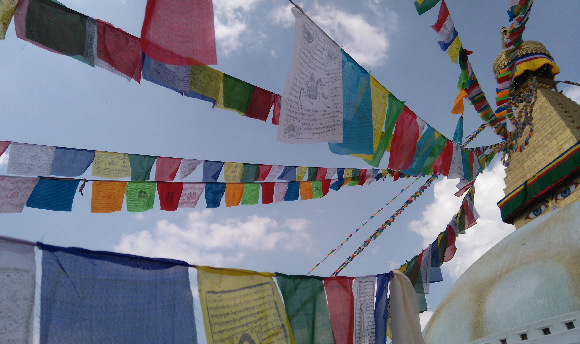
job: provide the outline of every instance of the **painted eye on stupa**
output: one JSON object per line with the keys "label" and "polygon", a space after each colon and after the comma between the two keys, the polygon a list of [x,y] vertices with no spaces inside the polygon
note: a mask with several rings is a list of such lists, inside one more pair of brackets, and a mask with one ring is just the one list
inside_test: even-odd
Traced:
{"label": "painted eye on stupa", "polygon": [[548,203],[544,203],[529,213],[526,219],[533,219],[537,217],[543,213],[547,208],[548,210],[549,205]]}
{"label": "painted eye on stupa", "polygon": [[574,182],[565,189],[557,194],[555,197],[555,201],[557,202],[560,201],[569,196],[575,191],[579,184],[579,183]]}

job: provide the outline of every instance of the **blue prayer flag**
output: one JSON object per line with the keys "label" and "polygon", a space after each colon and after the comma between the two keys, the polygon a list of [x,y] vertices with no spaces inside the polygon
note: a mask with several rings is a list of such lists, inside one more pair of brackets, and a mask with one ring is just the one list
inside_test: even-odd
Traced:
{"label": "blue prayer flag", "polygon": [[377,275],[377,285],[375,307],[374,318],[375,316],[375,343],[386,343],[387,324],[388,318],[388,300],[387,296],[388,292],[388,285],[392,274],[390,271],[389,273]]}
{"label": "blue prayer flag", "polygon": [[299,199],[299,192],[300,182],[289,182],[288,185],[285,196],[284,197],[284,201],[295,201]]}
{"label": "blue prayer flag", "polygon": [[224,164],[224,162],[216,161],[209,161],[205,160],[203,164],[203,176],[202,178],[203,182],[208,183],[217,182]]}
{"label": "blue prayer flag", "polygon": [[46,179],[40,179],[33,190],[26,204],[27,207],[41,209],[56,211],[71,211],[74,198],[80,180],[68,180]]}
{"label": "blue prayer flag", "polygon": [[72,148],[57,147],[55,150],[53,165],[50,173],[51,175],[69,177],[76,177],[82,175],[90,165],[94,159],[95,151],[93,150],[76,149]]}
{"label": "blue prayer flag", "polygon": [[209,183],[205,185],[205,192],[206,208],[216,208],[220,206],[222,198],[225,192],[226,187],[226,183]]}
{"label": "blue prayer flag", "polygon": [[276,179],[280,180],[283,180],[292,182],[296,181],[297,175],[297,167],[295,166],[285,166],[279,177]]}

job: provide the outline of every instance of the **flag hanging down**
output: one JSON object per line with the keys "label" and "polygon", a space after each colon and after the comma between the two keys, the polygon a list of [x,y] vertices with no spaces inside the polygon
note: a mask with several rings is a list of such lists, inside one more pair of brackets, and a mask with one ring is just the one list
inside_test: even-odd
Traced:
{"label": "flag hanging down", "polygon": [[39,180],[37,177],[15,177],[4,176],[0,178],[0,213],[21,213],[27,201]]}
{"label": "flag hanging down", "polygon": [[354,283],[353,289],[354,299],[354,341],[356,344],[363,343],[373,344],[375,339],[375,326],[374,315],[375,293],[375,280],[376,276],[372,276],[356,277]]}
{"label": "flag hanging down", "polygon": [[444,0],[441,3],[440,9],[437,22],[431,26],[441,37],[442,41],[438,42],[442,50],[446,51],[458,35],[458,34],[454,26],[454,23],[451,18],[447,7]]}
{"label": "flag hanging down", "polygon": [[354,299],[352,285],[354,277],[340,277],[330,277],[324,278],[324,285],[326,293],[331,323],[336,344],[353,344],[354,314]]}
{"label": "flag hanging down", "polygon": [[142,63],[142,56],[138,38],[124,31],[119,29],[108,23],[100,20],[96,20],[96,39],[94,39],[95,50],[94,54],[95,58],[95,65],[99,67],[110,71],[123,77],[129,81],[133,79],[139,83],[141,79]]}
{"label": "flag hanging down", "polygon": [[273,274],[233,269],[221,269],[206,267],[198,267],[198,285],[200,301],[204,319],[204,326],[208,344],[219,343],[238,343],[249,344],[254,343],[295,344],[293,333],[278,290],[272,278]]}
{"label": "flag hanging down", "polygon": [[342,82],[342,55],[340,47],[321,30],[302,12],[295,6],[291,11],[295,17],[295,40],[294,51],[290,71],[285,86],[281,104],[278,133],[278,140],[287,143],[313,143],[326,142],[339,143],[343,142],[343,105]]}
{"label": "flag hanging down", "polygon": [[174,65],[217,65],[217,60],[214,25],[213,0],[148,0],[145,12],[145,16],[142,28],[140,44],[144,53],[155,60],[164,63]]}
{"label": "flag hanging down", "polygon": [[11,174],[31,176],[49,176],[53,165],[56,147],[13,142],[11,145],[8,163],[7,173]]}
{"label": "flag hanging down", "polygon": [[197,343],[192,296],[188,273],[188,263],[166,259],[156,259],[106,252],[91,251],[78,248],[65,248],[39,244],[43,251],[40,314],[40,343],[89,343],[93,342],[106,343],[124,342],[145,343]]}
{"label": "flag hanging down", "polygon": [[126,189],[127,182],[111,181],[93,181],[92,186],[91,213],[113,213],[111,212],[121,211]]}
{"label": "flag hanging down", "polygon": [[57,147],[54,156],[54,160],[50,174],[52,175],[68,177],[76,177],[83,174],[93,161],[95,153],[95,150],[89,150],[69,148]]}
{"label": "flag hanging down", "polygon": [[0,306],[2,310],[0,318],[0,343],[33,343],[33,328],[34,320],[33,316],[36,280],[35,244],[30,242],[0,236],[0,289]]}
{"label": "flag hanging down", "polygon": [[440,0],[416,0],[415,2],[415,6],[419,15],[420,15],[428,11],[436,5]]}
{"label": "flag hanging down", "polygon": [[71,211],[74,198],[80,180],[70,180],[44,179],[40,179],[36,185],[27,201],[26,206],[32,208],[42,209],[56,211]]}

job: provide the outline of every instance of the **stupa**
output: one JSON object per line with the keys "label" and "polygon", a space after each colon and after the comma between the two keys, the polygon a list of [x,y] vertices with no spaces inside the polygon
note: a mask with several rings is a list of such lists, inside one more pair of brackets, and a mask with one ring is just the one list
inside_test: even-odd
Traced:
{"label": "stupa", "polygon": [[[506,172],[504,198],[499,203],[503,221],[515,225],[516,230],[488,251],[456,281],[438,306],[424,331],[425,343],[430,344],[472,344],[554,343],[565,344],[580,343],[580,191],[576,192],[580,182],[580,106],[557,90],[554,77],[560,71],[548,50],[540,42],[528,41],[521,46],[515,76],[516,92],[523,100],[533,77],[537,83],[536,100],[531,112],[531,125],[524,128],[516,144],[523,147],[511,155]],[[495,75],[507,64],[502,52],[495,61],[493,67]]]}

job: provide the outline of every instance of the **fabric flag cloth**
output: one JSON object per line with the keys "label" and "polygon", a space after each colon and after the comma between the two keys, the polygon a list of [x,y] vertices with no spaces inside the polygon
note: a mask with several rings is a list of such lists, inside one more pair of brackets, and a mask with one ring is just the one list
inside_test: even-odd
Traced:
{"label": "fabric flag cloth", "polygon": [[444,176],[448,176],[452,161],[454,145],[456,145],[453,142],[446,139],[445,145],[441,153],[437,158],[433,164],[433,172],[440,174]]}
{"label": "fabric flag cloth", "polygon": [[272,120],[272,124],[277,125],[279,125],[280,114],[281,110],[281,96],[274,93],[273,98],[273,107],[272,114],[273,112]]}
{"label": "fabric flag cloth", "polygon": [[[238,79],[224,73],[222,81],[222,86],[220,89],[220,97],[216,102],[215,107],[235,111],[245,116],[249,104],[251,99],[254,86],[244,81]],[[223,91],[223,103],[221,97]]]}
{"label": "fabric flag cloth", "polygon": [[168,342],[175,343],[196,343],[196,331],[193,306],[193,299],[189,282],[188,263],[166,259],[155,259],[115,253],[93,251],[77,248],[66,248],[47,245],[39,243],[39,247],[43,250],[42,261],[42,275],[40,299],[40,343],[83,343],[98,342],[102,343],[123,342],[154,343]]}
{"label": "fabric flag cloth", "polygon": [[180,180],[182,180],[189,176],[192,172],[193,173],[200,164],[203,163],[203,160],[191,159],[182,159],[182,161],[180,167]]}
{"label": "fabric flag cloth", "polygon": [[381,160],[386,150],[389,148],[393,131],[395,127],[397,121],[405,106],[403,101],[398,100],[391,92],[388,96],[387,111],[385,119],[384,130],[384,135],[380,140],[378,145],[374,153],[372,161],[367,161],[371,166],[378,167]]}
{"label": "fabric flag cloth", "polygon": [[328,277],[324,279],[324,286],[326,293],[330,318],[334,336],[334,342],[337,344],[353,344],[354,314],[354,299],[352,287],[354,277]]}
{"label": "fabric flag cloth", "polygon": [[240,203],[243,195],[244,189],[244,184],[242,183],[228,183],[226,184],[225,195],[225,199],[226,207],[238,206]]}
{"label": "fabric flag cloth", "polygon": [[393,136],[389,159],[389,168],[395,170],[401,171],[410,167],[412,163],[416,148],[416,144],[419,138],[419,129],[417,121],[417,116],[409,109],[405,106],[398,119],[395,128]]}
{"label": "fabric flag cloth", "polygon": [[425,161],[421,170],[421,173],[427,175],[431,174],[433,172],[432,167],[434,163],[444,148],[448,140],[443,136],[437,132],[435,134],[435,142]]}
{"label": "fabric flag cloth", "polygon": [[285,201],[285,197],[288,187],[288,183],[275,183],[274,193],[275,201],[276,203]]}
{"label": "fabric flag cloth", "polygon": [[153,207],[155,195],[156,183],[154,182],[127,182],[126,193],[127,211],[132,212],[143,212],[152,209]]}
{"label": "fabric flag cloth", "polygon": [[254,86],[250,102],[247,108],[246,113],[246,117],[257,119],[266,122],[271,109],[273,104],[274,94],[266,90],[260,88],[256,86]]}
{"label": "fabric flag cloth", "polygon": [[301,166],[297,167],[297,172],[296,181],[303,181],[305,176],[307,172],[310,173],[310,167],[299,167]]}
{"label": "fabric flag cloth", "polygon": [[300,183],[302,182],[287,182],[288,186],[284,197],[284,201],[296,201],[299,199]]}
{"label": "fabric flag cloth", "polygon": [[31,177],[1,176],[0,179],[0,213],[21,213],[35,187],[39,180],[39,178]]}
{"label": "fabric flag cloth", "polygon": [[[167,64],[157,61],[143,54],[142,78],[156,84],[170,89],[183,95],[187,95],[190,91],[196,93],[200,99],[203,96],[196,92],[190,90],[190,66],[179,66]],[[211,102],[211,99],[203,99]]]}
{"label": "fabric flag cloth", "polygon": [[156,161],[156,166],[155,181],[172,181],[174,180],[182,160],[181,158],[158,157]]}
{"label": "fabric flag cloth", "polygon": [[153,156],[133,154],[128,154],[131,170],[131,181],[145,181],[150,180],[150,173],[153,165],[156,161],[157,157]]}
{"label": "fabric flag cloth", "polygon": [[92,166],[92,176],[93,176],[111,179],[116,179],[128,177],[131,177],[130,161],[127,153],[116,153],[96,151]]}
{"label": "fabric flag cloth", "polygon": [[93,161],[95,153],[95,150],[89,150],[69,148],[57,147],[54,154],[54,160],[50,174],[55,176],[72,177],[78,177],[84,173]]}
{"label": "fabric flag cloth", "polygon": [[307,169],[308,173],[308,177],[307,180],[310,181],[316,180],[316,178],[318,174],[318,167],[308,167]]}
{"label": "fabric flag cloth", "polygon": [[0,320],[0,342],[5,343],[33,343],[34,311],[34,306],[36,279],[35,244],[31,242],[0,236],[0,286],[0,302],[3,311]]}
{"label": "fabric flag cloth", "polygon": [[2,156],[2,155],[10,145],[13,142],[9,141],[0,141],[0,156]]}
{"label": "fabric flag cloth", "polygon": [[329,143],[329,147],[332,152],[336,154],[346,155],[355,154],[363,154],[368,155],[373,154],[373,128],[372,105],[370,78],[370,74],[345,52],[341,49],[342,57],[342,83],[343,105],[343,141],[340,143]]}
{"label": "fabric flag cloth", "polygon": [[391,328],[392,334],[393,343],[418,344],[424,344],[419,317],[419,312],[416,293],[409,279],[398,270],[392,270],[393,276],[390,285],[391,292],[390,297],[391,320],[392,324]]}
{"label": "fabric flag cloth", "polygon": [[[218,179],[222,169],[224,162],[216,161],[207,161],[207,160],[203,162],[203,179],[202,177],[203,182],[208,183],[217,182]],[[224,185],[224,189],[225,191],[225,187]]]}
{"label": "fabric flag cloth", "polygon": [[372,116],[373,138],[373,154],[369,155],[361,154],[362,155],[354,154],[353,156],[371,161],[373,158],[374,153],[377,149],[382,135],[382,131],[384,124],[389,91],[383,86],[370,74],[371,99],[372,103]]}
{"label": "fabric flag cloth", "polygon": [[456,37],[452,42],[448,49],[447,48],[447,53],[453,63],[458,64],[459,54],[462,44],[458,37]]}
{"label": "fabric flag cloth", "polygon": [[259,165],[259,176],[257,180],[258,181],[265,181],[273,167],[273,165]]}
{"label": "fabric flag cloth", "polygon": [[463,164],[464,150],[458,143],[453,142],[453,153],[449,170],[448,178],[451,179],[460,178],[464,178],[464,168]]}
{"label": "fabric flag cloth", "polygon": [[326,179],[327,171],[327,169],[321,167],[317,169],[317,171],[316,175],[315,180],[320,180],[318,181],[324,180]]}
{"label": "fabric flag cloth", "polygon": [[141,79],[142,61],[141,49],[139,45],[139,38],[121,30],[106,22],[100,20],[96,20],[97,39],[96,42],[96,56],[95,65],[115,73],[123,76],[128,80],[133,79],[139,83]]}
{"label": "fabric flag cloth", "polygon": [[375,335],[374,307],[375,305],[375,275],[372,276],[356,277],[354,281],[353,291],[354,297],[354,343],[374,343]]}
{"label": "fabric flag cloth", "polygon": [[188,1],[174,0],[148,0],[145,12],[145,16],[141,32],[140,44],[144,53],[155,60],[172,65],[216,65],[217,61],[214,24],[213,4],[211,0],[192,0]]}
{"label": "fabric flag cloth", "polygon": [[291,182],[292,181],[296,181],[297,177],[297,167],[295,166],[285,166],[280,174],[277,179],[279,180],[283,180]]}
{"label": "fabric flag cloth", "polygon": [[242,163],[225,162],[224,165],[224,181],[227,183],[238,183],[240,180],[242,176],[244,168],[244,164]]}
{"label": "fabric flag cloth", "polygon": [[216,103],[219,99],[220,91],[222,87],[222,80],[225,74],[208,66],[201,66],[190,66],[190,90],[194,91],[202,95],[211,99]]}
{"label": "fabric flag cloth", "polygon": [[443,281],[443,277],[442,274],[440,267],[441,264],[440,261],[438,242],[438,239],[434,239],[436,240],[431,244],[431,265],[430,278],[429,282],[434,283]]}
{"label": "fabric flag cloth", "polygon": [[343,105],[342,82],[342,58],[341,48],[325,34],[322,30],[297,8],[293,7],[291,11],[295,18],[295,42],[291,66],[282,97],[278,131],[278,141],[289,143],[311,143],[328,142],[339,143],[343,142]]}
{"label": "fabric flag cloth", "polygon": [[205,189],[205,183],[183,183],[183,188],[180,199],[179,198],[178,208],[195,208],[201,196]]}
{"label": "fabric flag cloth", "polygon": [[265,179],[265,181],[273,181],[285,168],[285,166],[281,165],[273,165]]}
{"label": "fabric flag cloth", "polygon": [[109,181],[94,181],[92,184],[91,213],[110,213],[118,211],[121,211],[126,190],[127,182]]}
{"label": "fabric flag cloth", "polygon": [[459,114],[463,115],[464,111],[464,108],[463,99],[467,97],[467,93],[466,90],[462,88],[463,89],[460,89],[456,98],[454,102],[453,107],[451,111],[452,114]]}
{"label": "fabric flag cloth", "polygon": [[310,181],[303,181],[298,183],[300,183],[300,194],[301,200],[308,200],[313,198],[313,194],[312,185]]}
{"label": "fabric flag cloth", "polygon": [[262,192],[262,204],[270,204],[274,202],[274,191],[275,183],[260,183],[259,185],[261,186]]}
{"label": "fabric flag cloth", "polygon": [[243,173],[241,177],[240,182],[245,183],[252,183],[256,181],[259,177],[259,172],[260,172],[257,164],[244,164],[243,171]]}
{"label": "fabric flag cloth", "polygon": [[56,211],[71,211],[74,198],[80,180],[66,180],[44,179],[40,179],[36,185],[27,201],[26,206],[32,208],[42,209]]}
{"label": "fabric flag cloth", "polygon": [[325,178],[322,178],[328,180],[332,179],[337,172],[338,169],[336,168],[328,168],[327,171]]}
{"label": "fabric flag cloth", "polygon": [[422,253],[422,258],[420,268],[421,276],[423,283],[423,293],[425,294],[429,294],[430,277],[431,265],[431,246],[428,246]]}
{"label": "fabric flag cloth", "polygon": [[226,183],[206,183],[205,186],[205,192],[206,208],[216,208],[220,206],[222,197],[223,197],[226,189]]}
{"label": "fabric flag cloth", "polygon": [[436,135],[437,133],[435,129],[428,125],[425,131],[421,136],[416,145],[415,154],[411,166],[407,169],[402,171],[403,174],[414,176],[419,176],[427,158],[435,143]]}
{"label": "fabric flag cloth", "polygon": [[159,196],[160,205],[160,209],[166,211],[176,211],[179,205],[179,204],[183,190],[183,183],[157,182],[157,192]]}
{"label": "fabric flag cloth", "polygon": [[[312,198],[315,199],[321,198],[326,195],[325,194],[323,188],[323,182],[321,181],[313,181],[312,180],[311,185],[313,196]],[[329,190],[326,190],[326,194],[328,191]]]}
{"label": "fabric flag cloth", "polygon": [[272,278],[274,274],[268,273],[259,273],[250,271],[234,269],[222,269],[200,266],[197,269],[197,281],[205,331],[208,344],[219,343],[241,343],[246,344],[259,343],[292,344],[296,343],[292,329],[278,290]]}
{"label": "fabric flag cloth", "polygon": [[374,314],[375,326],[375,344],[381,344],[386,343],[386,339],[388,315],[388,288],[389,282],[392,276],[392,273],[388,273],[386,274],[380,274],[376,276],[377,280],[377,288],[376,293]]}
{"label": "fabric flag cloth", "polygon": [[463,115],[461,115],[457,123],[453,138],[453,141],[459,145],[462,145],[463,135],[463,122],[464,120]]}
{"label": "fabric flag cloth", "polygon": [[255,205],[259,203],[259,198],[260,184],[258,183],[245,183],[244,186],[243,194],[241,202],[242,205]]}
{"label": "fabric flag cloth", "polygon": [[8,162],[7,173],[12,174],[28,176],[49,176],[52,169],[56,147],[13,142],[10,147],[10,152]]}
{"label": "fabric flag cloth", "polygon": [[454,26],[454,23],[450,17],[448,9],[444,0],[441,3],[441,4],[437,22],[431,26],[441,37],[442,41],[438,42],[440,46],[443,51],[447,51],[452,42],[457,38],[458,34]]}
{"label": "fabric flag cloth", "polygon": [[4,40],[6,33],[15,11],[19,0],[7,0],[0,3],[0,40]]}
{"label": "fabric flag cloth", "polygon": [[415,2],[415,6],[417,11],[420,15],[426,12],[435,6],[440,0],[416,0]]}
{"label": "fabric flag cloth", "polygon": [[284,301],[284,305],[289,318],[296,342],[301,344],[330,343],[334,342],[333,332],[330,319],[328,306],[323,284],[323,279],[319,277],[309,276],[294,276],[276,273],[276,280]]}

